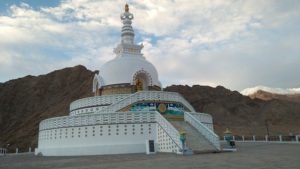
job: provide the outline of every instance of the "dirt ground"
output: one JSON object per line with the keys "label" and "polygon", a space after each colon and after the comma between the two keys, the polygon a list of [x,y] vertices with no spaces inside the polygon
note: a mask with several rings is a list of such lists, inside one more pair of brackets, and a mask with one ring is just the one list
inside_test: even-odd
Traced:
{"label": "dirt ground", "polygon": [[113,169],[159,169],[163,168],[166,169],[193,169],[197,168],[210,169],[287,169],[300,169],[300,144],[277,144],[255,143],[237,143],[238,148],[237,152],[211,154],[204,154],[188,156],[161,153],[153,155],[138,154],[122,155],[83,156],[79,157],[45,157],[35,156],[31,154],[24,155],[26,154],[0,156],[0,169],[100,169],[104,168]]}

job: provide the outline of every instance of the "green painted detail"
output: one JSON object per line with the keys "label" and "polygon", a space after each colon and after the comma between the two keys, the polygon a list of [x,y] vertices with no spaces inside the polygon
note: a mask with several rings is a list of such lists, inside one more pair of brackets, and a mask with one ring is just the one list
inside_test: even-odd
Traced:
{"label": "green painted detail", "polygon": [[132,105],[131,106],[130,111],[157,111],[164,115],[179,116],[183,116],[184,114],[184,107],[182,104],[178,103],[173,103],[155,102],[143,102],[141,103],[136,103]]}

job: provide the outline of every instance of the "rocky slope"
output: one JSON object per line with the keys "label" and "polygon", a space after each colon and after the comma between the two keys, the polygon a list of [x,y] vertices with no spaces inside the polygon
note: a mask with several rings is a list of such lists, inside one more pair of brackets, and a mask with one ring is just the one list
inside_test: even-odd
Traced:
{"label": "rocky slope", "polygon": [[220,136],[228,126],[235,134],[244,135],[266,135],[266,126],[267,124],[271,135],[276,134],[284,134],[286,135],[290,133],[296,134],[300,134],[300,104],[283,100],[274,100],[266,101],[258,99],[252,99],[246,96],[241,95],[238,91],[231,91],[221,86],[214,88],[206,86],[201,86],[197,85],[191,86],[174,85],[166,88],[165,91],[175,91],[181,93],[194,107],[196,111],[210,113],[214,117],[215,130]]}
{"label": "rocky slope", "polygon": [[[41,120],[51,117],[68,115],[69,104],[73,101],[80,98],[92,95],[91,91],[92,81],[94,73],[82,66],[77,66],[55,71],[45,75],[37,76],[28,76],[3,83],[0,84],[0,147],[5,147],[8,142],[12,151],[15,147],[19,147],[21,151],[27,151],[29,146],[36,147],[37,143],[38,125]],[[220,86],[215,88],[196,85],[191,87],[189,86],[175,85],[165,88],[166,91],[172,91],[181,93],[195,108],[198,112],[204,112],[212,114],[214,119],[216,132],[221,135],[227,126],[236,134],[250,134],[263,135],[266,133],[265,120],[268,123],[271,134],[287,134],[290,132],[300,134],[300,105],[293,102],[282,100],[275,100],[265,101],[258,99],[252,99],[242,95],[235,91],[231,91]]]}
{"label": "rocky slope", "polygon": [[300,94],[281,94],[273,93],[262,90],[259,90],[254,93],[249,95],[250,98],[255,99],[255,98],[263,100],[273,100],[275,99],[280,100],[284,100],[293,102],[300,103]]}
{"label": "rocky slope", "polygon": [[93,73],[82,66],[76,66],[71,68],[67,68],[55,71],[48,74],[35,77],[33,76],[28,76],[10,81],[0,84],[0,147],[4,147],[8,143],[10,144],[9,148],[13,149],[17,146],[22,152],[26,148],[28,152],[28,146],[36,147],[37,140],[38,126],[39,122],[43,119],[56,116],[67,115],[70,102],[79,98],[91,95],[91,84],[93,76]]}

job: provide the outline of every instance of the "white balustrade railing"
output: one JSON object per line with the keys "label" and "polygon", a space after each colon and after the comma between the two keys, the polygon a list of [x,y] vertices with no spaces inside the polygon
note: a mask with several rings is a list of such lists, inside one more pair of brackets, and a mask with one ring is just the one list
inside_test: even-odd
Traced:
{"label": "white balustrade railing", "polygon": [[212,118],[213,117],[209,114],[196,112],[188,112],[192,115],[198,120],[203,123],[213,123]]}
{"label": "white balustrade railing", "polygon": [[98,96],[88,97],[80,99],[77,100],[72,102],[70,105],[70,112],[74,110],[86,107],[101,105],[109,105],[119,101],[131,95],[129,94],[115,94],[113,95],[108,95]]}
{"label": "white balustrade railing", "polygon": [[198,130],[217,150],[220,150],[220,143],[219,136],[217,135],[211,130],[194,117],[193,115],[188,112],[185,112],[184,115],[184,120],[190,124]]}
{"label": "white balustrade railing", "polygon": [[[137,92],[121,100],[120,101],[110,105],[103,109],[105,111],[114,112],[119,110],[134,103],[140,101],[146,101],[144,100],[152,101],[170,101],[182,103],[189,111],[195,111],[193,107],[178,93],[173,92],[153,91],[140,91],[142,92]],[[101,113],[101,111],[99,111],[95,113]]]}
{"label": "white balustrade railing", "polygon": [[[274,143],[300,143],[300,135],[290,135],[286,136],[278,135],[267,135],[263,136],[251,135],[252,136],[246,135],[247,136],[243,135],[242,136],[238,135],[233,135],[232,138],[233,141],[240,142],[257,142]],[[223,136],[223,141],[226,141],[225,136]]]}
{"label": "white balustrade railing", "polygon": [[210,114],[195,112],[188,112],[192,115],[203,124],[211,130],[214,131],[213,127],[213,123],[212,116]]}
{"label": "white balustrade railing", "polygon": [[160,113],[156,112],[156,121],[163,129],[172,140],[173,141],[174,141],[177,146],[177,149],[178,147],[180,151],[181,150],[183,149],[180,139],[180,134],[176,128],[167,120],[163,117]]}
{"label": "white balustrade railing", "polygon": [[72,127],[90,125],[112,124],[127,123],[147,123],[156,122],[156,112],[106,112],[106,113],[77,116],[65,116],[52,118],[44,120],[40,123],[39,130],[53,129],[55,128]]}

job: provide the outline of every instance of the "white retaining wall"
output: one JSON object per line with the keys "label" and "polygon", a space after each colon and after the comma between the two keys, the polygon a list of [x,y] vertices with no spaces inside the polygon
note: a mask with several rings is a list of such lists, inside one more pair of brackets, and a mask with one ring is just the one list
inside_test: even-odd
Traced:
{"label": "white retaining wall", "polygon": [[146,153],[146,140],[154,140],[158,152],[169,152],[180,153],[181,145],[179,145],[179,135],[177,130],[162,116],[157,112],[114,112],[116,113],[96,114],[92,115],[59,117],[43,120],[40,124],[38,147],[34,153],[49,156],[87,155],[106,154],[140,153]]}
{"label": "white retaining wall", "polygon": [[39,143],[37,155],[40,151],[44,156],[55,156],[78,155],[85,155],[108,154],[136,153],[146,153],[146,145],[145,140],[156,140],[156,133],[157,123],[145,123],[141,124],[137,123],[133,123],[131,124],[119,124],[97,125],[88,126],[80,127],[72,127],[53,129],[40,131],[39,138]]}

